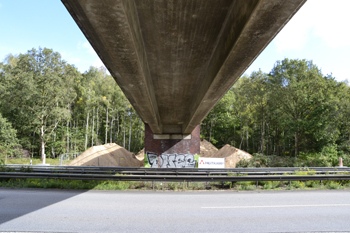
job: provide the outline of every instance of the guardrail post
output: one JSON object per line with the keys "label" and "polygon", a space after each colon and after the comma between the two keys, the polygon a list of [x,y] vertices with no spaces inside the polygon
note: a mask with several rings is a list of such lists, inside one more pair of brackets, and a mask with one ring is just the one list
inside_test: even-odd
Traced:
{"label": "guardrail post", "polygon": [[152,188],[154,191],[154,181],[152,181]]}
{"label": "guardrail post", "polygon": [[256,181],[256,189],[258,189],[258,181]]}

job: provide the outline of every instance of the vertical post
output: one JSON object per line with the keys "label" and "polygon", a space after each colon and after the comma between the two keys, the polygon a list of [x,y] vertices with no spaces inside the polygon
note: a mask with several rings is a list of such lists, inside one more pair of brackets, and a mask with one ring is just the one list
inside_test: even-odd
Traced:
{"label": "vertical post", "polygon": [[343,167],[343,165],[342,158],[339,158],[339,167]]}

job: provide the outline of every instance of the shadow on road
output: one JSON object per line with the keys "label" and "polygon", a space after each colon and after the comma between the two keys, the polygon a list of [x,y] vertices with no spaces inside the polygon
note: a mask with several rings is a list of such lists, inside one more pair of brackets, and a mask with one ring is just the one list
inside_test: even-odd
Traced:
{"label": "shadow on road", "polygon": [[37,189],[39,190],[31,189],[16,189],[0,188],[0,227],[4,223],[22,216],[57,203],[73,197],[88,191],[89,190],[79,190],[75,191],[67,190],[53,190]]}

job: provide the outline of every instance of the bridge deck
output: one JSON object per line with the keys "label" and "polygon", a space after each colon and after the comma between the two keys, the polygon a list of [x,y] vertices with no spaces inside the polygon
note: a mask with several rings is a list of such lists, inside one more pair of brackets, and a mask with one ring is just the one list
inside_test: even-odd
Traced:
{"label": "bridge deck", "polygon": [[178,0],[174,1],[162,0],[105,0],[101,1],[85,0],[61,0],[68,10],[144,122],[148,124],[154,133],[161,134],[189,134],[204,118],[214,106],[303,4],[306,0],[214,0]]}

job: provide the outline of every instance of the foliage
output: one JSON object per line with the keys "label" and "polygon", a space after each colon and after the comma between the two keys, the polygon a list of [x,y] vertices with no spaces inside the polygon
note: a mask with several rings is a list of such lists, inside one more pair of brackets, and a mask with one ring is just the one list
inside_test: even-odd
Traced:
{"label": "foliage", "polygon": [[[5,148],[0,135],[0,151],[18,147],[35,157],[40,157],[44,155],[54,158],[60,154],[81,152],[91,146],[114,142],[125,147],[131,151],[136,152],[143,148],[143,132],[144,126],[112,77],[103,68],[99,69],[92,67],[82,75],[75,67],[62,60],[60,54],[50,49],[42,48],[29,50],[26,54],[8,55],[0,66],[0,114],[4,117],[0,117],[0,124],[12,125],[13,133],[0,133],[9,137],[17,132],[18,146],[12,146]],[[9,127],[1,127],[1,130],[10,129]]]}
{"label": "foliage", "polygon": [[7,120],[7,119],[3,118],[1,114],[0,115],[0,160],[4,162],[5,162],[6,158],[9,157],[13,156],[19,153],[18,150],[20,147],[19,142],[16,136],[17,132]]}
{"label": "foliage", "polygon": [[304,60],[293,60],[287,58],[281,61],[277,61],[270,73],[266,74],[260,71],[253,72],[250,76],[242,76],[214,108],[201,124],[202,138],[209,140],[220,149],[226,143],[253,154],[253,159],[240,161],[237,167],[265,167],[319,166],[326,167],[339,165],[339,157],[343,157],[344,165],[350,164],[350,88],[348,84],[343,82],[338,82],[330,75],[323,75],[321,71],[312,61]]}
{"label": "foliage", "polygon": [[281,184],[281,182],[279,181],[268,181],[264,183],[263,189],[274,189],[278,188]]}

